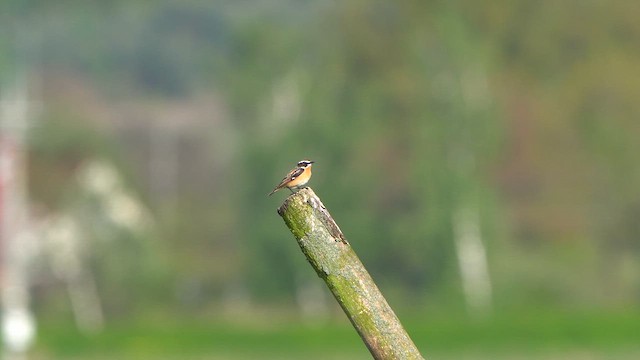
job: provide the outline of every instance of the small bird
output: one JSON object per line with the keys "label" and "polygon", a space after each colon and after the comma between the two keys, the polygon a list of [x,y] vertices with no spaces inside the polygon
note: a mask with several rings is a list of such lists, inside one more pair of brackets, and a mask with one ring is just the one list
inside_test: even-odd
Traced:
{"label": "small bird", "polygon": [[296,167],[289,172],[283,179],[274,189],[269,195],[270,196],[277,191],[285,187],[289,189],[293,193],[292,188],[299,188],[303,186],[308,182],[312,175],[311,168],[314,161],[307,160],[303,160],[298,162]]}

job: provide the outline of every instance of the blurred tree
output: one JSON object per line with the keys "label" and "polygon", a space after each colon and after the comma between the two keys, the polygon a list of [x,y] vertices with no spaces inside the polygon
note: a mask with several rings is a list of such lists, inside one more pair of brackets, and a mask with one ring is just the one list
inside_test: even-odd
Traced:
{"label": "blurred tree", "polygon": [[[311,185],[328,205],[380,284],[406,299],[423,299],[456,304],[463,299],[455,242],[465,231],[482,237],[495,292],[494,301],[499,304],[554,303],[629,303],[637,299],[640,262],[636,243],[640,169],[635,158],[638,148],[638,50],[635,42],[639,34],[636,3],[502,1],[482,4],[467,0],[443,3],[408,0],[395,3],[348,1],[339,3],[280,1],[249,5],[241,2],[192,0],[155,3],[114,1],[63,6],[44,1],[7,1],[1,5],[0,26],[8,35],[20,26],[23,36],[0,37],[0,80],[15,70],[14,53],[39,66],[46,82],[56,87],[45,98],[50,116],[65,108],[85,110],[83,121],[131,123],[111,132],[126,153],[136,176],[145,176],[158,119],[183,125],[162,127],[175,146],[176,193],[154,204],[169,235],[184,237],[170,247],[177,281],[203,304],[218,297],[245,304],[249,294],[261,300],[289,301],[314,279],[274,212],[278,199],[263,197],[294,163],[304,156],[318,161]],[[41,200],[54,203],[62,198],[52,187],[65,184],[64,162],[73,168],[74,156],[91,150],[93,135],[76,135],[61,126],[41,138],[62,149],[78,139],[78,148],[56,152],[36,151],[32,172],[51,178],[49,190],[43,176],[33,179]],[[206,121],[184,125],[190,108]],[[142,194],[157,193],[162,186],[152,190],[141,184]],[[193,98],[222,106],[212,110]],[[63,102],[57,94],[68,94],[75,102]],[[89,84],[73,91],[77,79]],[[72,80],[59,84],[51,74]],[[248,227],[243,217],[260,219]]]}

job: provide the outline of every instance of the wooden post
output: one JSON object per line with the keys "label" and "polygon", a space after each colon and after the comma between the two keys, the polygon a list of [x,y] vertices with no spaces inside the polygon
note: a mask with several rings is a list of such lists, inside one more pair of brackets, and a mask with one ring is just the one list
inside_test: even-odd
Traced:
{"label": "wooden post", "polygon": [[278,211],[293,234],[306,258],[317,273],[325,282],[375,359],[424,359],[421,355],[348,242],[322,202],[310,188],[304,188],[286,199]]}

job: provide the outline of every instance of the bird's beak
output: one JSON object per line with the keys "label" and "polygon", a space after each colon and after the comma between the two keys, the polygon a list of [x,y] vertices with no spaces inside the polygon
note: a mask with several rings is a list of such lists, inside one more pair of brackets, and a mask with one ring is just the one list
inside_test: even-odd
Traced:
{"label": "bird's beak", "polygon": [[315,163],[315,161],[310,161],[311,164]]}

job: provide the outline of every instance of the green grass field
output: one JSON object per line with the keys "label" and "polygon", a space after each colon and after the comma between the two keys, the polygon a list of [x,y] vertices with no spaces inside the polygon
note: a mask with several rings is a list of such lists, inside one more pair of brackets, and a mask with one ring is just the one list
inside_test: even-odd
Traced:
{"label": "green grass field", "polygon": [[[305,326],[296,323],[280,322],[246,325],[196,322],[189,324],[166,323],[138,325],[113,325],[101,333],[93,336],[83,336],[72,328],[61,328],[53,326],[42,326],[34,355],[35,359],[247,359],[296,359],[315,360],[370,359],[370,355],[349,323],[337,320],[327,325]],[[467,319],[415,318],[405,322],[405,326],[425,357],[438,359],[640,359],[640,314],[615,314],[567,315],[539,314],[519,316],[504,316],[485,321],[471,321]]]}

